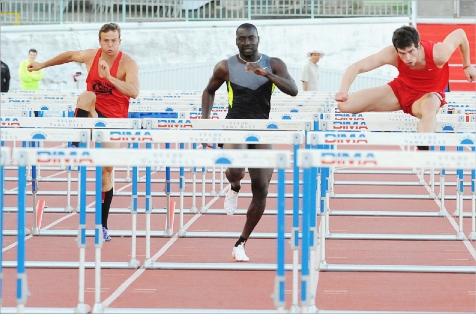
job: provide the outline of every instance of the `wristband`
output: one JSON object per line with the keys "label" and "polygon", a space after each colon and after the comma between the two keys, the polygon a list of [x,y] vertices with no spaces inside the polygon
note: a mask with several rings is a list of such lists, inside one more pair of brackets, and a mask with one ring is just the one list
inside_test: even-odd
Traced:
{"label": "wristband", "polygon": [[471,64],[470,64],[466,66],[463,66],[463,70],[464,70],[471,66]]}

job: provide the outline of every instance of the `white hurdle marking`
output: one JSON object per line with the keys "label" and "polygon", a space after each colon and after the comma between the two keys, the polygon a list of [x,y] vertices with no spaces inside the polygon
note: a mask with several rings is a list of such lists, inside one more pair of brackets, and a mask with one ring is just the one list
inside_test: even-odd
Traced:
{"label": "white hurdle marking", "polygon": [[476,168],[476,160],[474,152],[444,152],[422,151],[412,152],[414,151],[386,151],[364,150],[341,150],[337,151],[321,150],[300,150],[298,153],[298,165],[302,166],[305,160],[311,160],[311,165],[315,167],[326,167],[337,166],[352,167],[375,168],[409,168],[416,167],[456,169],[472,169]]}
{"label": "white hurdle marking", "polygon": [[78,148],[73,150],[69,149],[46,149],[17,148],[13,153],[16,160],[19,155],[23,155],[27,164],[46,165],[79,166],[119,166],[123,165],[130,166],[136,165],[141,166],[169,165],[174,166],[201,166],[226,165],[232,167],[273,168],[281,167],[283,158],[289,167],[291,152],[287,151],[273,150],[261,150],[257,151],[249,150],[222,150],[218,151],[214,150],[159,150],[137,149],[129,150],[127,154],[123,154],[118,159],[117,149],[88,149]]}
{"label": "white hurdle marking", "polygon": [[28,128],[2,128],[0,131],[0,137],[2,141],[53,141],[62,142],[75,141],[88,143],[90,139],[89,138],[90,130],[72,129],[50,129]]}
{"label": "white hurdle marking", "polygon": [[191,119],[193,120],[183,119],[155,118],[153,119],[142,119],[143,127],[147,129],[208,129],[219,129],[224,130],[228,129],[253,130],[294,130],[301,131],[301,130],[310,131],[314,121],[296,120],[297,121],[287,120],[247,119],[227,119],[223,120],[219,119]]}
{"label": "white hurdle marking", "polygon": [[100,133],[104,142],[127,142],[150,143],[168,143],[172,142],[185,143],[225,143],[248,144],[294,144],[296,137],[303,140],[304,132],[300,130],[291,132],[281,131],[276,132],[247,130],[242,131],[236,130],[208,130],[186,129],[178,131],[177,130],[141,129],[134,130],[112,129],[103,130],[96,129],[92,132],[94,140]]}
{"label": "white hurdle marking", "polygon": [[3,110],[9,110],[34,111],[54,111],[73,112],[75,107],[76,107],[75,103],[69,102],[71,101],[66,102],[66,101],[52,103],[50,102],[31,102],[9,102],[1,104]]}
{"label": "white hurdle marking", "polygon": [[[475,169],[476,165],[476,160],[474,152],[444,152],[422,151],[417,152],[399,151],[370,151],[356,150],[352,151],[346,150],[333,151],[325,150],[300,150],[298,153],[298,164],[304,171],[308,171],[312,167],[329,167],[337,165],[349,167],[380,168],[396,168],[429,167],[453,169]],[[475,272],[474,268],[459,266],[413,266],[375,265],[328,265],[325,261],[325,255],[322,251],[321,258],[321,270],[341,270],[364,271],[386,270],[387,271],[402,271],[417,272],[421,271],[444,272]],[[321,248],[324,248],[324,235],[326,220],[324,215],[321,220]],[[455,240],[466,239],[460,229],[458,235],[451,237]],[[312,193],[308,197],[312,197]],[[302,196],[306,199],[306,195]]]}
{"label": "white hurdle marking", "polygon": [[[90,139],[90,130],[72,129],[50,129],[16,128],[2,128],[0,131],[0,138],[4,141],[39,141],[37,142],[50,141],[62,142],[75,141],[82,142],[87,144]],[[72,208],[70,201],[71,199],[71,166],[66,169],[68,174],[67,181],[67,190],[66,194],[67,198],[67,203],[64,210],[70,213]],[[33,217],[36,217],[36,194],[38,186],[38,179],[32,176],[32,180],[36,180],[36,185],[31,185],[37,187],[32,191],[33,197],[33,202],[32,206],[33,210]],[[39,230],[36,224],[36,220],[33,218],[33,225],[32,234],[39,234]],[[36,149],[42,149],[41,147]]]}
{"label": "white hurdle marking", "polygon": [[394,133],[390,132],[386,133],[378,132],[350,132],[342,131],[340,132],[308,132],[306,142],[311,145],[359,145],[363,144],[374,145],[393,145],[398,146],[405,145],[447,146],[454,146],[475,145],[476,141],[476,133],[412,133]]}
{"label": "white hurdle marking", "polygon": [[[336,113],[327,113],[323,115],[323,120],[350,121],[369,121],[392,122],[402,122],[419,121],[419,119],[411,115],[400,112],[364,112],[358,114]],[[454,123],[461,122],[476,122],[476,115],[462,114],[443,114],[441,113],[436,115],[437,121]]]}
{"label": "white hurdle marking", "polygon": [[63,129],[70,128],[77,128],[75,129],[87,128],[91,129],[96,128],[130,128],[128,129],[140,128],[141,123],[139,119],[130,119],[108,118],[76,118],[46,117],[42,118],[30,117],[9,117],[5,118],[2,118],[2,128],[23,127],[48,128],[59,128]]}
{"label": "white hurdle marking", "polygon": [[[409,132],[416,132],[417,128],[418,120],[407,121],[403,122],[399,121],[382,121],[374,120],[360,121],[348,120],[350,121],[332,120],[319,120],[319,130],[326,131],[334,130],[343,131],[386,131]],[[436,126],[436,132],[461,132],[470,133],[475,131],[475,122],[451,122],[437,121]]]}

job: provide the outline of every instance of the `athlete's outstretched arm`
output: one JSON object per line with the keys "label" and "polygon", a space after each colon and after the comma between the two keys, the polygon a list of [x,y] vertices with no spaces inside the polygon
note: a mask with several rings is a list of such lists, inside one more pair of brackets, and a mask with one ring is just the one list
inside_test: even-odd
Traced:
{"label": "athlete's outstretched arm", "polygon": [[449,34],[442,42],[436,43],[433,49],[434,59],[436,65],[441,66],[446,63],[457,48],[459,49],[461,55],[463,66],[470,65],[470,52],[469,43],[465,31],[462,29],[456,29]]}
{"label": "athlete's outstretched arm", "polygon": [[346,101],[348,96],[348,92],[351,86],[358,74],[364,73],[375,69],[387,64],[397,66],[397,60],[398,56],[394,47],[392,46],[388,46],[376,53],[358,61],[349,66],[346,70],[343,76],[339,90],[335,97],[335,101]]}
{"label": "athlete's outstretched arm", "polygon": [[41,63],[39,62],[32,62],[28,67],[28,71],[36,71],[40,70],[44,68],[58,65],[71,62],[76,62],[85,63],[87,58],[89,54],[94,53],[95,49],[90,49],[91,50],[68,51],[60,54],[56,56],[51,59]]}
{"label": "athlete's outstretched arm", "polygon": [[447,62],[456,49],[459,49],[465,74],[469,81],[476,81],[476,69],[470,65],[470,49],[468,40],[465,31],[462,29],[457,29],[452,32],[440,43],[435,44],[433,49],[434,61],[437,66],[441,66]]}
{"label": "athlete's outstretched arm", "polygon": [[202,119],[208,119],[210,115],[213,106],[215,95],[215,93],[225,81],[227,81],[229,76],[229,72],[226,60],[222,60],[214,68],[212,76],[202,94],[202,100],[201,104],[202,114]]}

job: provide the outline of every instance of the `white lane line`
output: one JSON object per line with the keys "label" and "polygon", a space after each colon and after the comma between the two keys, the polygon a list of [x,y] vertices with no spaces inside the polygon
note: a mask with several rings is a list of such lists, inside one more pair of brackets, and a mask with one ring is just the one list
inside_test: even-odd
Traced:
{"label": "white lane line", "polygon": [[[107,298],[102,302],[102,307],[109,307],[111,304],[113,302],[137,279],[142,275],[147,268],[139,268],[127,279]],[[179,237],[178,232],[173,235],[173,237],[150,259],[154,262],[160,257],[176,242]],[[201,215],[201,213],[196,213],[184,226],[184,230],[187,230]],[[206,207],[209,208],[221,196],[217,196],[208,203]]]}
{"label": "white lane line", "polygon": [[[471,241],[467,238],[465,234],[463,232],[463,243],[475,261],[476,259],[476,251],[474,247],[472,246]],[[456,232],[458,233],[459,229],[459,225],[458,224],[453,217],[449,214],[447,210],[445,210],[445,216],[453,227]],[[427,185],[429,184],[425,181],[425,187],[429,193],[433,193],[431,191],[431,187]],[[440,209],[440,213],[441,211],[441,202],[439,202],[435,197],[434,200]]]}

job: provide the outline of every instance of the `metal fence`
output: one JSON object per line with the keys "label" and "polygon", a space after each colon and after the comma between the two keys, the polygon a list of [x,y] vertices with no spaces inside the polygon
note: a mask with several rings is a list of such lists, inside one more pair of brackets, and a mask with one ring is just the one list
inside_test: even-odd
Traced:
{"label": "metal fence", "polygon": [[362,17],[375,16],[380,17],[411,16],[411,0],[276,0],[247,1],[241,0],[219,0],[211,1],[189,0],[0,0],[0,21],[2,25],[57,24],[69,23],[110,22],[151,22],[179,20],[181,21],[210,20],[262,19],[273,18],[307,18],[330,17]]}
{"label": "metal fence", "polygon": [[287,18],[357,17],[407,17],[412,15],[412,8],[416,17],[471,18],[476,18],[476,1],[471,0],[338,0],[243,0],[0,0],[0,24],[9,25],[56,24],[70,23],[139,22],[219,20]]}

